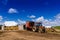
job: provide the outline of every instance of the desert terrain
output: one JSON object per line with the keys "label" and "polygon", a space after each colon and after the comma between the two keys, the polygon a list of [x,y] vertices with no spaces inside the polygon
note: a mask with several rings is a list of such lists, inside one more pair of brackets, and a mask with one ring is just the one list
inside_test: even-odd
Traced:
{"label": "desert terrain", "polygon": [[40,33],[28,31],[0,31],[0,40],[60,40],[60,34],[58,33],[59,34],[55,33]]}

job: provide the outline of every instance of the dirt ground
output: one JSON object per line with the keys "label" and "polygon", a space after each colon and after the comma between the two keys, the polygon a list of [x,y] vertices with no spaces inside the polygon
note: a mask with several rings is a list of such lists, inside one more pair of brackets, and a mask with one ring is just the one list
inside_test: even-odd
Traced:
{"label": "dirt ground", "polygon": [[0,40],[60,40],[60,34],[48,33],[39,33],[27,31],[3,31],[5,32],[0,32]]}

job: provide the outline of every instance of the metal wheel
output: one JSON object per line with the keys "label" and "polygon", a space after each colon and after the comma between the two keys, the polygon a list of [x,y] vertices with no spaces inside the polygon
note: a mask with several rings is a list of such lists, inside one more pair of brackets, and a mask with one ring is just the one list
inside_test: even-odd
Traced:
{"label": "metal wheel", "polygon": [[42,28],[39,28],[38,32],[42,32]]}
{"label": "metal wheel", "polygon": [[32,30],[34,33],[36,31],[36,27],[33,27]]}

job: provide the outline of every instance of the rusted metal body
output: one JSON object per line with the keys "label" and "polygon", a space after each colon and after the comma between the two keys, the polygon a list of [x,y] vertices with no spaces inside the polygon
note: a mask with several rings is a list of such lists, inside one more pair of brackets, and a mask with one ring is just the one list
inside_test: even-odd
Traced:
{"label": "rusted metal body", "polygon": [[25,23],[27,24],[26,25],[27,27],[34,26],[34,22],[30,21],[29,21]]}
{"label": "rusted metal body", "polygon": [[43,24],[39,22],[27,21],[25,25],[25,29],[34,31],[38,32],[44,30],[42,29],[46,30],[45,29],[42,25]]}
{"label": "rusted metal body", "polygon": [[27,21],[25,27],[26,25],[26,28],[31,30],[33,28],[34,24],[35,23],[31,21]]}

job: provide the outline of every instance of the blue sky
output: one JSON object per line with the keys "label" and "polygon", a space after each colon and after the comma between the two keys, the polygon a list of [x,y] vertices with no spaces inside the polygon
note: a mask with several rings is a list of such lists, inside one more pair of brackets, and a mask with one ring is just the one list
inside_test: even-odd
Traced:
{"label": "blue sky", "polygon": [[32,17],[36,19],[40,18],[38,17],[43,17],[45,19],[49,20],[50,19],[54,20],[54,16],[58,15],[60,12],[60,0],[0,0],[0,16],[2,16],[2,19],[0,17],[0,21],[1,19],[2,21],[0,22],[8,20],[11,21],[18,21],[18,19],[26,21],[29,20],[34,20],[30,17]]}

